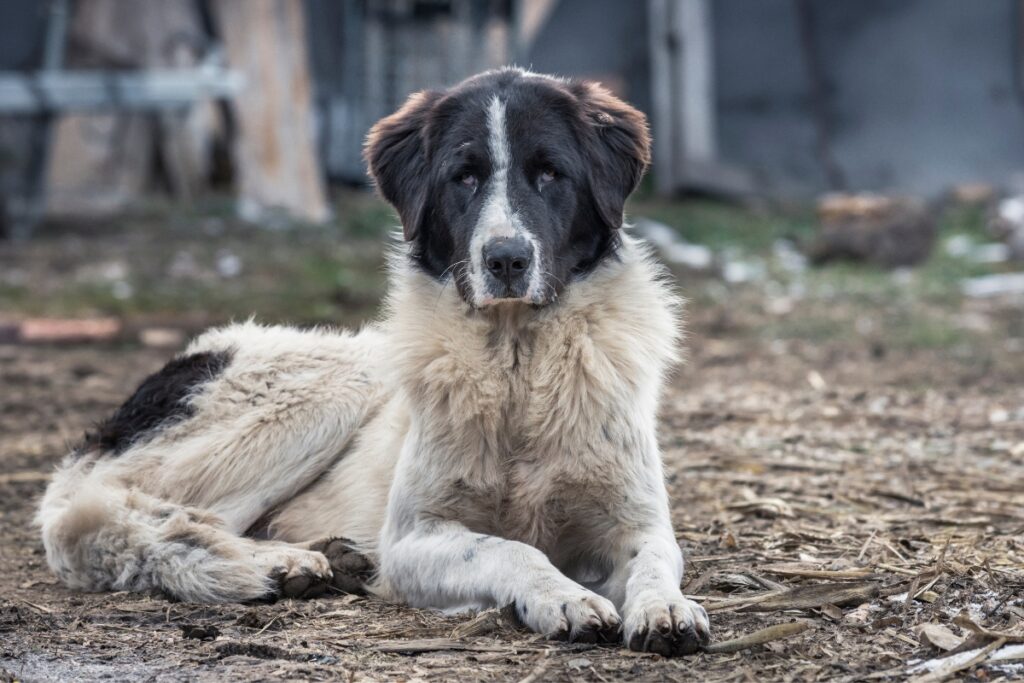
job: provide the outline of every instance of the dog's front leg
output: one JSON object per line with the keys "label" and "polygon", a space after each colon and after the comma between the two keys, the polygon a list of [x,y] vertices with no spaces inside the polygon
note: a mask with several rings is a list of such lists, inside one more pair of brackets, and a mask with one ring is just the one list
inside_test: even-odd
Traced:
{"label": "dog's front leg", "polygon": [[633,650],[657,652],[665,656],[691,654],[710,640],[710,630],[707,614],[700,605],[683,597],[680,585],[683,572],[683,557],[669,525],[659,525],[648,529],[625,533],[621,543],[624,564],[619,571],[624,595],[623,607],[625,643]]}
{"label": "dog's front leg", "polygon": [[[676,541],[666,508],[665,519],[652,520],[651,525],[631,525],[620,529],[613,535],[614,555],[618,558],[611,576],[600,592],[623,606],[625,640],[630,649],[653,652],[668,656],[692,653],[710,640],[711,634],[707,612],[700,605],[683,597],[680,587],[683,576],[683,555]],[[661,516],[651,510],[651,516]]]}
{"label": "dog's front leg", "polygon": [[584,642],[613,641],[619,638],[621,622],[614,606],[610,601],[576,583],[558,571],[541,551],[524,543],[472,532],[459,523],[422,521],[414,524],[404,535],[381,549],[381,578],[396,596],[416,606],[443,608],[498,606],[514,604],[519,617],[530,629],[551,637]]}

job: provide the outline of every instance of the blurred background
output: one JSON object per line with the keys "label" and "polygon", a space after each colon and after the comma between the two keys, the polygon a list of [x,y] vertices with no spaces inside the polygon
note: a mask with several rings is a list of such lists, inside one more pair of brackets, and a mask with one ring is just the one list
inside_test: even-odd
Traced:
{"label": "blurred background", "polygon": [[[918,679],[936,653],[921,627],[964,628],[960,651],[999,636],[1021,632],[1024,612],[1024,0],[0,0],[0,633],[0,679],[288,678],[453,679],[452,669],[485,680],[745,679]],[[729,597],[791,587],[819,596],[800,621],[816,623],[806,635],[744,654],[661,661],[596,650],[494,649],[506,636],[485,631],[487,652],[388,654],[362,644],[453,637],[456,620],[367,601],[317,604],[197,609],[140,596],[71,594],[56,585],[30,519],[55,462],[144,378],[206,326],[253,317],[274,323],[359,325],[375,316],[386,285],[384,259],[399,219],[372,191],[359,153],[368,128],[418,89],[442,86],[505,63],[601,82],[648,114],[654,138],[654,166],[626,207],[632,231],[653,242],[687,299],[687,363],[665,389],[659,433],[677,534],[688,552],[686,592],[711,601],[717,639],[731,638],[798,615],[780,600],[775,613],[747,611]],[[1021,667],[993,642],[966,663],[970,680],[1020,680]],[[844,612],[838,597],[867,588],[875,598]],[[224,634],[208,644],[186,635],[200,623]],[[811,577],[858,578],[835,594]]]}
{"label": "blurred background", "polygon": [[367,129],[415,90],[449,84],[487,68],[516,63],[543,72],[598,80],[649,114],[654,136],[654,167],[627,210],[635,230],[655,243],[691,299],[695,332],[706,342],[841,344],[872,353],[929,349],[974,357],[982,349],[1024,351],[1024,0],[896,0],[211,0],[25,0],[0,3],[0,340],[16,344],[95,341],[177,347],[197,328],[250,315],[293,323],[357,323],[373,315],[384,287],[382,252],[398,218],[371,192],[360,153]]}

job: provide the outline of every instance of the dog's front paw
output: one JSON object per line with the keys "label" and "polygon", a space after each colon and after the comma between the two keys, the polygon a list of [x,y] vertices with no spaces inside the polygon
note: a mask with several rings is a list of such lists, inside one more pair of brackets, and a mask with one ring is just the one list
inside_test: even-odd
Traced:
{"label": "dog's front paw", "polygon": [[621,620],[613,604],[608,600],[581,587],[560,589],[553,589],[538,591],[515,603],[516,612],[520,620],[532,630],[554,639],[588,643],[605,642],[617,642],[621,634]]}
{"label": "dog's front paw", "polygon": [[625,641],[632,650],[658,653],[666,657],[693,654],[710,641],[710,629],[707,613],[700,605],[677,594],[667,596],[652,592],[638,594],[628,602],[624,609],[625,619]]}

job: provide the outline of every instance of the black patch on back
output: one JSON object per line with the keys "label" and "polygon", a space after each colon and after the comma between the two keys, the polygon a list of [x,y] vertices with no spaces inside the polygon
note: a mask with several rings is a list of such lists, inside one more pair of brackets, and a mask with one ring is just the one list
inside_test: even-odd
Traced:
{"label": "black patch on back", "polygon": [[134,444],[165,426],[179,422],[192,416],[196,410],[187,400],[203,385],[218,376],[230,363],[232,354],[227,351],[194,353],[174,359],[157,372],[146,378],[127,401],[108,419],[100,424],[95,431],[86,434],[84,442],[77,452],[81,453],[98,450],[118,455],[124,452]]}

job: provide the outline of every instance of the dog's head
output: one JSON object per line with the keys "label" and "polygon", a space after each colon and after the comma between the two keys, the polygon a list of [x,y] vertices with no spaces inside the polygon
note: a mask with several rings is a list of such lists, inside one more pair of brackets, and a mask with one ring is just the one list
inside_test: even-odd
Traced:
{"label": "dog's head", "polygon": [[475,76],[446,91],[425,91],[412,95],[400,110],[377,123],[369,133],[364,154],[380,192],[399,211],[406,240],[413,243],[412,257],[428,273],[442,281],[452,278],[464,300],[477,309],[509,301],[538,306],[553,302],[565,288],[615,251],[626,198],[636,187],[649,163],[649,138],[645,117],[597,84],[563,80],[505,68]]}

